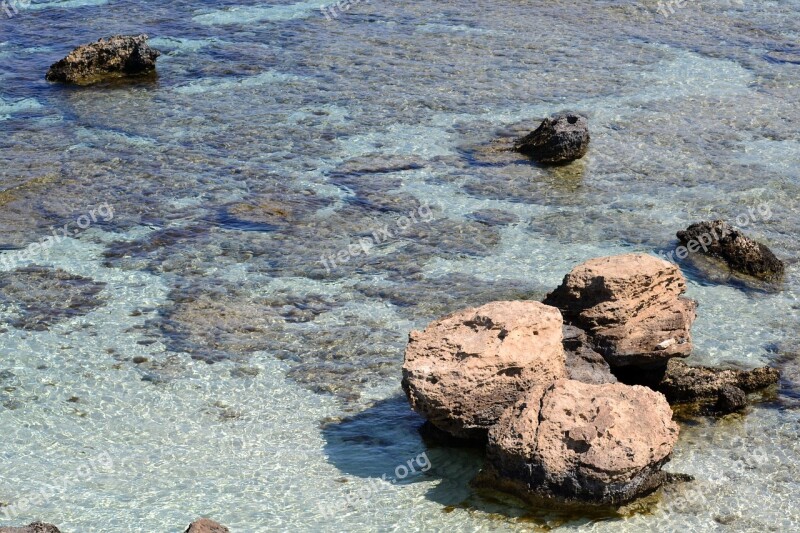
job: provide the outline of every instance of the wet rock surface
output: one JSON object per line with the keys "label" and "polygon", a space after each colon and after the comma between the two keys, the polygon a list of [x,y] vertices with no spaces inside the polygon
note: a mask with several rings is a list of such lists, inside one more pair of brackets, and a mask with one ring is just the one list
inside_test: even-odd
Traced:
{"label": "wet rock surface", "polygon": [[716,411],[722,414],[731,413],[743,410],[747,405],[747,397],[744,391],[737,387],[730,385],[724,385],[720,391],[714,407]]}
{"label": "wet rock surface", "polygon": [[513,493],[524,499],[550,498],[570,502],[582,502],[595,505],[619,505],[655,490],[666,479],[660,468],[669,460],[680,430],[672,418],[672,412],[663,395],[644,387],[619,384],[592,385],[571,380],[560,380],[548,386],[536,386],[504,413],[499,422],[489,431],[488,461],[480,483]]}
{"label": "wet rock surface", "polygon": [[516,141],[514,149],[530,157],[537,162],[549,164],[561,164],[571,162],[584,156],[588,150],[590,137],[588,127],[588,119],[584,116],[574,113],[560,113],[545,119],[536,130]]}
{"label": "wet rock surface", "polygon": [[[700,402],[713,404],[728,387],[738,388],[745,393],[752,393],[777,384],[780,377],[779,370],[769,367],[763,367],[750,370],[728,369],[688,365],[684,361],[670,360],[665,369],[653,369],[649,371],[631,368],[614,370],[618,378],[621,382],[645,385],[664,394],[670,403],[681,403]],[[733,398],[729,390],[728,395]]]}
{"label": "wet rock surface", "polygon": [[61,531],[54,525],[41,522],[35,522],[26,526],[18,527],[0,527],[0,533],[61,533]]}
{"label": "wet rock surface", "polygon": [[189,526],[184,533],[229,533],[230,531],[228,528],[208,518],[203,518],[197,520],[191,524]]}
{"label": "wet rock surface", "polygon": [[411,332],[405,354],[402,385],[413,408],[438,428],[460,438],[475,439],[485,438],[487,429],[495,423],[505,409],[514,403],[522,392],[537,384],[548,383],[565,375],[561,314],[556,309],[534,302],[493,302],[477,308],[469,308],[435,321],[424,330]]}
{"label": "wet rock surface", "polygon": [[0,302],[6,310],[0,316],[0,320],[7,320],[12,326],[22,329],[41,331],[53,325],[76,317],[85,315],[104,304],[101,294],[106,284],[86,277],[69,273],[63,270],[39,266],[31,266],[0,273]]}
{"label": "wet rock surface", "polygon": [[700,252],[721,260],[733,270],[745,274],[761,279],[772,281],[780,279],[785,271],[785,266],[767,246],[751,239],[742,232],[721,220],[694,223],[686,229],[677,233],[678,238],[691,252]]}
{"label": "wet rock surface", "polygon": [[567,323],[577,326],[587,332],[595,349],[602,354],[612,367],[625,366],[664,366],[670,358],[689,356],[692,348],[690,328],[695,318],[696,303],[680,296],[686,289],[685,279],[677,267],[666,261],[644,254],[627,254],[589,260],[573,269],[564,279],[561,285],[544,299],[544,303],[561,309]]}
{"label": "wet rock surface", "polygon": [[160,52],[147,46],[148,35],[119,35],[101,39],[96,42],[77,47],[64,58],[52,65],[45,76],[48,81],[61,82],[82,85],[87,85],[108,79],[145,74],[153,72]]}

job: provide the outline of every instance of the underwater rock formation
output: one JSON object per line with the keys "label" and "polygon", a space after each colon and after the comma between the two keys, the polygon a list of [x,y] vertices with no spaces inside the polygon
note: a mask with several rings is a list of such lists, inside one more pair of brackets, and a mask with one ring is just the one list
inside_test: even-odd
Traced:
{"label": "underwater rock formation", "polygon": [[669,459],[679,434],[679,427],[672,419],[672,412],[664,396],[645,387],[620,384],[587,384],[572,380],[560,380],[548,386],[536,386],[504,413],[499,422],[489,432],[487,467],[479,479],[479,484],[492,485],[525,499],[553,498],[558,501],[586,503],[596,505],[620,505],[653,491],[661,485],[665,477],[660,469]]}
{"label": "underwater rock formation", "polygon": [[612,367],[628,366],[663,367],[670,358],[688,356],[692,349],[690,328],[695,318],[696,302],[680,296],[686,289],[685,280],[678,267],[666,261],[644,254],[625,254],[617,256],[592,259],[574,268],[564,279],[561,285],[545,298],[544,304],[558,307],[562,312],[566,322],[584,329],[591,339],[594,349],[600,352]]}
{"label": "underwater rock formation", "polygon": [[128,35],[117,35],[75,48],[71,53],[51,66],[46,75],[46,80],[81,85],[89,85],[106,79],[145,74],[154,71],[160,52],[148,46],[147,42],[148,36],[143,34],[138,36]]}
{"label": "underwater rock formation", "polygon": [[413,408],[438,428],[460,438],[482,439],[507,407],[513,405],[521,394],[537,384],[547,384],[566,375],[564,352],[562,344],[562,318],[557,309],[532,301],[491,302],[481,307],[462,310],[431,323],[424,331],[411,331],[405,354],[402,385]]}
{"label": "underwater rock formation", "polygon": [[770,281],[779,279],[785,271],[785,266],[768,247],[749,238],[740,231],[721,220],[694,223],[685,230],[677,232],[677,237],[690,252],[700,252],[724,261],[732,270],[758,278]]}
{"label": "underwater rock formation", "polygon": [[514,150],[530,157],[537,162],[551,164],[566,163],[581,158],[587,153],[590,137],[588,127],[588,119],[584,116],[572,113],[561,113],[545,119],[535,131],[515,141]]}

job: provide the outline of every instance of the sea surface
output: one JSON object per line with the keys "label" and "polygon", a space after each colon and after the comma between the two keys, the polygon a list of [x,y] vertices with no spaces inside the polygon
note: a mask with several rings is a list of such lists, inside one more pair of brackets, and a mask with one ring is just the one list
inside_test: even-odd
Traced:
{"label": "sea surface", "polygon": [[[0,10],[0,295],[0,524],[25,524],[40,518],[73,533],[180,532],[197,516],[207,515],[239,532],[286,531],[800,531],[800,373],[798,333],[800,226],[800,1],[688,1],[659,13],[657,1],[369,0],[323,15],[317,2],[86,0],[32,1],[12,16]],[[698,305],[693,362],[749,367],[771,363],[784,371],[780,389],[742,416],[687,419],[668,471],[694,475],[696,481],[664,489],[648,506],[617,518],[565,516],[477,493],[468,484],[481,465],[481,453],[424,442],[398,385],[407,333],[446,313],[493,300],[544,297],[574,265],[593,257],[630,252],[668,254],[676,248],[675,232],[700,219],[725,218],[768,245],[789,264],[784,284],[765,287],[714,273],[694,260],[679,260]],[[78,45],[116,33],[147,34],[160,51],[157,79],[81,88],[46,83],[46,68]],[[571,165],[549,169],[497,149],[496,141],[529,131],[544,117],[562,109],[588,114],[592,138],[589,155]]]}

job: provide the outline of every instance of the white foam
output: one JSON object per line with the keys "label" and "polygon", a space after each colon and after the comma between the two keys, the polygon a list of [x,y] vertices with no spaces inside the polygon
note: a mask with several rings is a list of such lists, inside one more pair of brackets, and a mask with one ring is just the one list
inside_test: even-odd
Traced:
{"label": "white foam", "polygon": [[308,17],[320,10],[320,2],[309,1],[292,4],[276,5],[261,7],[236,6],[199,15],[192,17],[195,22],[208,25],[218,25],[239,24],[246,25],[256,23],[272,21],[284,21]]}

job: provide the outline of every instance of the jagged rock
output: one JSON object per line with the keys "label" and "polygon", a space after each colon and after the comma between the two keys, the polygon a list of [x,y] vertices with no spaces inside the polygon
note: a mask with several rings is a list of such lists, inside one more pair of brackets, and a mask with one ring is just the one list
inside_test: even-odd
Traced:
{"label": "jagged rock", "polygon": [[682,361],[671,360],[665,368],[646,371],[639,369],[627,371],[623,369],[616,372],[617,377],[624,383],[645,385],[664,394],[670,403],[715,402],[725,387],[735,387],[746,393],[752,393],[778,383],[780,375],[778,370],[770,367],[762,367],[750,370],[723,369],[700,366],[691,366]]}
{"label": "jagged rock", "polygon": [[725,385],[721,389],[715,405],[715,410],[721,413],[731,413],[743,410],[747,404],[747,398],[744,391],[737,387],[729,385]]}
{"label": "jagged rock", "polygon": [[478,482],[529,499],[553,498],[557,500],[603,505],[620,505],[654,490],[664,481],[665,476],[660,469],[668,461],[678,437],[679,427],[672,420],[672,410],[663,395],[645,387],[620,384],[587,384],[572,380],[560,380],[548,386],[536,386],[505,412],[499,421],[489,432],[488,462]]}
{"label": "jagged rock", "polygon": [[664,260],[644,254],[625,254],[617,256],[592,259],[574,268],[564,279],[561,285],[546,297],[543,303],[557,307],[561,310],[567,323],[577,326],[587,332],[595,349],[601,353],[612,367],[631,366],[664,366],[670,358],[689,356],[692,348],[690,328],[695,318],[696,302],[679,296],[685,291],[685,279],[676,266]]}
{"label": "jagged rock", "polygon": [[0,527],[0,533],[61,533],[61,531],[54,525],[41,522],[35,522],[26,526],[18,527]]}
{"label": "jagged rock", "polygon": [[552,164],[565,163],[581,158],[587,153],[590,137],[588,127],[588,119],[584,116],[572,113],[560,113],[544,120],[537,129],[516,141],[513,149],[524,154],[541,163],[548,163]]}
{"label": "jagged rock", "polygon": [[214,521],[207,518],[201,518],[190,524],[184,533],[229,533],[230,531],[228,528]]}
{"label": "jagged rock", "polygon": [[488,428],[494,424],[506,408],[514,404],[520,394],[537,384],[546,384],[566,375],[564,352],[562,344],[562,318],[557,309],[532,301],[501,301],[459,311],[432,323],[422,332],[412,331],[406,348],[402,384],[412,407],[438,428],[460,438],[484,439]]}
{"label": "jagged rock", "polygon": [[160,52],[149,47],[147,43],[148,36],[143,34],[138,36],[126,35],[118,35],[76,48],[63,59],[53,64],[46,74],[46,80],[51,81],[87,85],[109,78],[137,75],[154,71]]}
{"label": "jagged rock", "polygon": [[686,229],[677,233],[677,237],[690,252],[701,252],[724,261],[732,270],[769,281],[778,279],[784,274],[785,266],[768,247],[749,238],[740,231],[721,220],[694,223]]}
{"label": "jagged rock", "polygon": [[567,378],[591,384],[616,383],[617,379],[612,373],[608,364],[602,356],[593,349],[586,333],[579,328],[564,324],[563,329],[563,341],[566,357]]}

